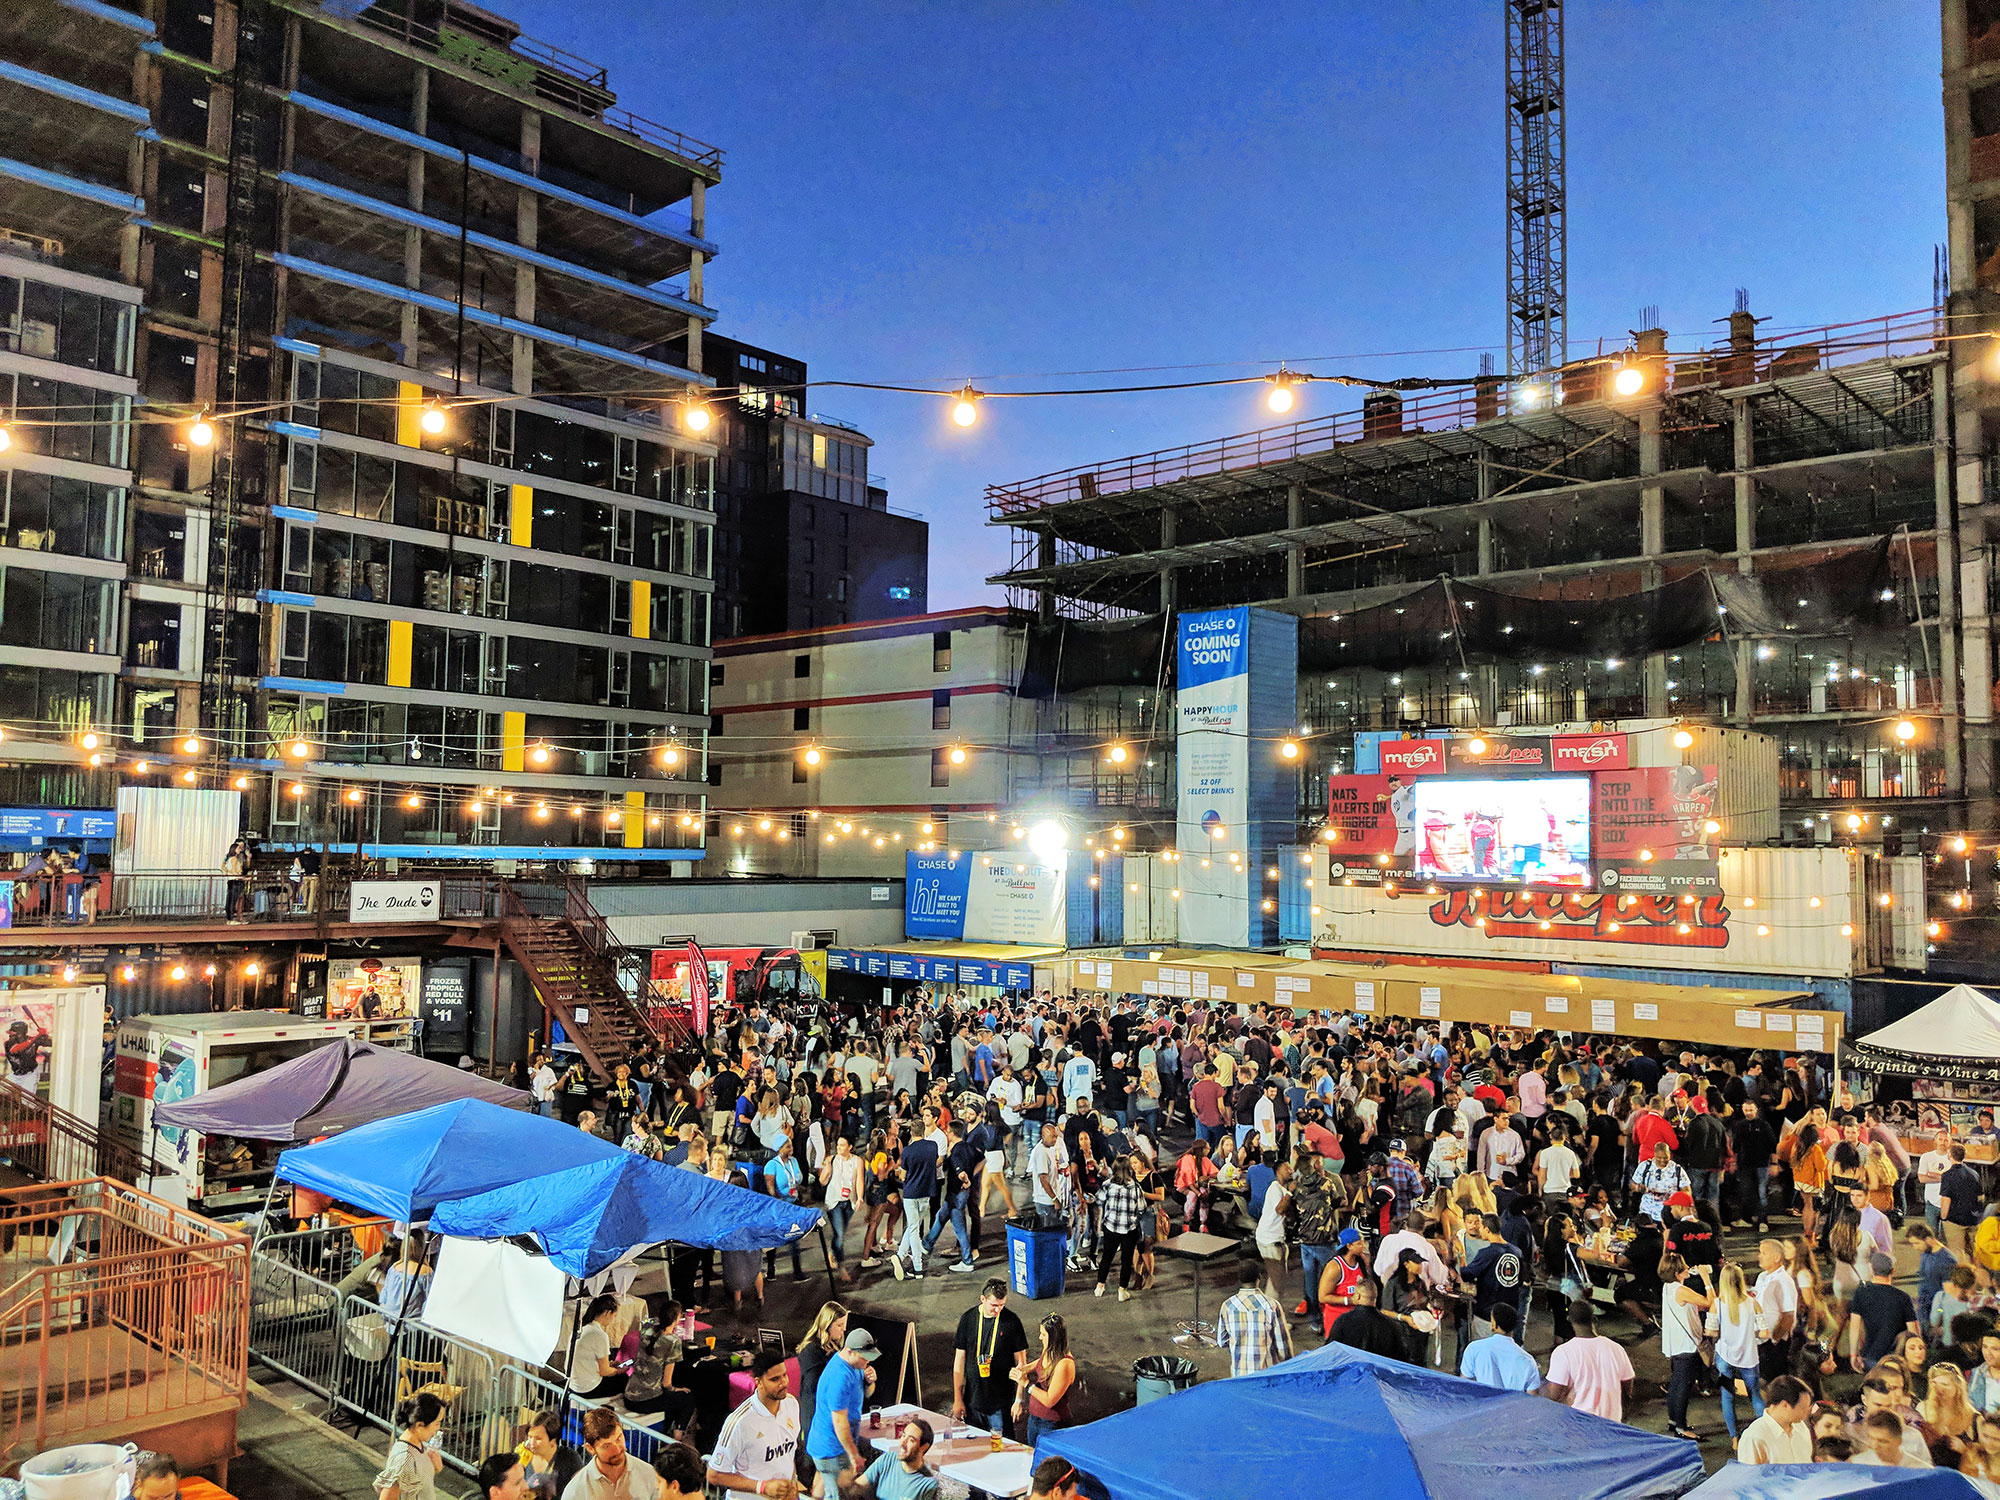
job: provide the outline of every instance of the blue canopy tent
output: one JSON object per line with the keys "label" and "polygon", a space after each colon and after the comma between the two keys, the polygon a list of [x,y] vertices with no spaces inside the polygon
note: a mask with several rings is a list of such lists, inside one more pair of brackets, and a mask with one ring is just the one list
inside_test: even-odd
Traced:
{"label": "blue canopy tent", "polygon": [[1686,1500],[1832,1500],[1836,1497],[1864,1497],[1868,1500],[1974,1500],[1987,1493],[1963,1475],[1946,1469],[1918,1469],[1835,1463],[1748,1465],[1731,1462],[1688,1495]]}
{"label": "blue canopy tent", "polygon": [[533,1174],[555,1172],[624,1154],[618,1147],[559,1121],[475,1099],[462,1099],[363,1125],[326,1141],[285,1151],[279,1156],[276,1178],[403,1223],[429,1220],[439,1204],[514,1184]]}
{"label": "blue canopy tent", "polygon": [[1086,1425],[1046,1434],[1037,1452],[1062,1456],[1097,1481],[1110,1500],[1234,1500],[1245,1495],[1294,1493],[1301,1474],[1364,1476],[1374,1500],[1577,1500],[1679,1496],[1701,1480],[1705,1471],[1695,1444],[1648,1433],[1529,1395],[1501,1390],[1329,1344],[1260,1374],[1205,1384]]}
{"label": "blue canopy tent", "polygon": [[532,1233],[554,1265],[584,1280],[608,1268],[632,1248],[668,1241],[721,1250],[765,1250],[788,1244],[814,1229],[820,1221],[820,1211],[620,1151],[615,1157],[527,1179],[471,1197],[441,1203],[430,1219],[433,1232],[466,1238],[501,1239]]}

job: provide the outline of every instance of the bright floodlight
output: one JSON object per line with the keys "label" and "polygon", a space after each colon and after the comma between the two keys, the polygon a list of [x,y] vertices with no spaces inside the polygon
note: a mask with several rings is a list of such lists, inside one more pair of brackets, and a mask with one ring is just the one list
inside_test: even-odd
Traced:
{"label": "bright floodlight", "polygon": [[1033,825],[1028,834],[1028,843],[1031,850],[1041,861],[1051,862],[1063,853],[1067,844],[1067,832],[1062,824],[1053,820],[1044,820]]}
{"label": "bright floodlight", "polygon": [[1266,395],[1267,406],[1273,413],[1284,414],[1292,410],[1295,400],[1290,381],[1280,376]]}
{"label": "bright floodlight", "polygon": [[1614,377],[1614,389],[1620,396],[1630,396],[1638,394],[1644,385],[1644,375],[1640,368],[1634,365],[1624,365],[1619,368]]}

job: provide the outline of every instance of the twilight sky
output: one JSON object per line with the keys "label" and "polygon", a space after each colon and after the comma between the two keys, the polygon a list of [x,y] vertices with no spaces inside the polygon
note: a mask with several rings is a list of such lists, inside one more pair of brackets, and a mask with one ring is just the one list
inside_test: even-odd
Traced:
{"label": "twilight sky", "polygon": [[[1473,373],[1483,348],[1504,360],[1502,36],[1500,0],[1391,4],[1008,3],[746,0],[699,6],[663,0],[490,0],[532,33],[606,65],[624,106],[725,148],[724,180],[710,195],[709,235],[723,246],[706,282],[720,332],[805,357],[814,376],[909,383],[1118,384],[1232,373],[1292,365],[1373,375]],[[1677,351],[1706,343],[1742,285],[1771,333],[1928,306],[1933,245],[1944,238],[1938,13],[1929,0],[1572,0],[1567,26],[1570,355],[1616,345],[1654,303]],[[952,427],[943,402],[844,390],[813,394],[811,408],[863,426],[894,505],[922,512],[932,524],[931,609],[998,599],[983,579],[1008,563],[1007,532],[984,526],[986,484],[1245,430],[1270,420],[1251,389],[988,404],[972,432]],[[1353,408],[1357,395],[1317,386],[1296,415]],[[1147,371],[1083,381],[1068,372]]]}

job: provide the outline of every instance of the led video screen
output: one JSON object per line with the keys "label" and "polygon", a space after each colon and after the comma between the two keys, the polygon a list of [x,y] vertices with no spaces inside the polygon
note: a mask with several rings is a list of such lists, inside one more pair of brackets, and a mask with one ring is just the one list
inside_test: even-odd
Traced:
{"label": "led video screen", "polygon": [[1478,880],[1549,886],[1587,886],[1590,882],[1590,779],[1586,776],[1471,779],[1450,777],[1417,778],[1414,783],[1415,874],[1427,879]]}

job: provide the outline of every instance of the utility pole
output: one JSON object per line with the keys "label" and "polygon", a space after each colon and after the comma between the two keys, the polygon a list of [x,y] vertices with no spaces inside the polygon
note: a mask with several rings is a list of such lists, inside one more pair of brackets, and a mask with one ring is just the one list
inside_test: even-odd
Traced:
{"label": "utility pole", "polygon": [[1507,244],[1507,373],[1511,376],[1531,375],[1559,368],[1566,359],[1566,247],[1563,0],[1503,0],[1506,13]]}

